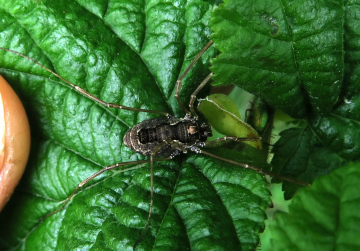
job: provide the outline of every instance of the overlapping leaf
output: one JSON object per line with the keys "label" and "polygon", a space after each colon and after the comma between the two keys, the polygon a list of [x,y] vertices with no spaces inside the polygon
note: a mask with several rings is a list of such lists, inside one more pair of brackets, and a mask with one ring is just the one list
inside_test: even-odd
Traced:
{"label": "overlapping leaf", "polygon": [[360,219],[358,211],[359,206],[359,195],[360,163],[349,163],[349,164],[314,182],[313,186],[302,190],[294,197],[293,202],[289,209],[289,214],[283,213],[277,215],[275,220],[270,226],[272,237],[272,250],[357,250],[360,246],[359,237],[360,231],[358,223]]}
{"label": "overlapping leaf", "polygon": [[[29,162],[25,176],[10,202],[0,216],[1,225],[0,250],[14,249],[29,250],[66,250],[81,249],[122,250],[131,249],[146,223],[150,199],[150,174],[147,165],[136,165],[137,169],[123,173],[116,171],[99,177],[77,194],[65,209],[39,223],[40,219],[60,206],[81,181],[106,165],[145,158],[132,152],[122,144],[122,136],[132,125],[156,115],[109,109],[99,105],[78,93],[33,63],[14,54],[0,52],[0,71],[19,94],[26,108],[30,120],[32,133],[32,148]],[[1,1],[0,46],[19,51],[33,58],[103,100],[136,108],[159,110],[179,114],[179,109],[173,99],[175,83],[180,73],[207,41],[209,32],[207,24],[212,6],[200,1],[162,1],[107,3],[96,1],[49,1],[45,2],[23,1],[14,2]],[[155,186],[154,208],[150,228],[139,246],[139,250],[162,249],[182,250],[187,249],[202,250],[216,247],[224,249],[254,249],[258,241],[258,232],[262,230],[265,216],[263,211],[270,202],[263,177],[253,172],[199,155],[172,161],[156,163],[154,172]],[[208,74],[207,67],[211,51],[198,62],[184,82],[181,98],[185,104],[202,78]],[[230,156],[240,157],[236,152]]]}
{"label": "overlapping leaf", "polygon": [[[215,10],[211,23],[214,30],[213,39],[221,53],[215,60],[212,69],[215,73],[214,78],[218,84],[235,83],[247,90],[266,99],[268,103],[294,117],[305,117],[307,128],[293,129],[282,133],[282,138],[273,150],[275,154],[273,163],[275,169],[282,170],[281,174],[288,175],[311,182],[321,174],[326,174],[346,160],[354,160],[359,159],[360,152],[358,144],[360,138],[358,110],[358,62],[357,58],[359,33],[357,28],[359,7],[358,1],[331,2],[327,1],[272,1],[271,4],[262,1],[250,2],[229,0]],[[335,158],[325,158],[326,154]]]}
{"label": "overlapping leaf", "polygon": [[211,22],[211,26],[214,31],[213,39],[217,47],[222,53],[214,62],[212,70],[216,75],[212,78],[219,84],[225,84],[234,83],[254,94],[263,98],[271,105],[294,117],[305,117],[310,110],[319,113],[328,113],[339,98],[344,72],[343,26],[344,22],[344,3],[340,1],[270,1],[250,1],[229,0],[215,10]]}
{"label": "overlapping leaf", "polygon": [[[214,79],[219,84],[234,83],[263,98],[272,106],[295,118],[304,118],[298,127],[299,121],[291,125],[289,129],[282,132],[280,139],[273,148],[274,157],[272,161],[273,168],[281,174],[311,183],[318,178],[338,168],[333,174],[314,184],[314,188],[299,192],[299,196],[294,198],[294,205],[288,216],[278,216],[275,228],[270,229],[275,246],[266,250],[314,250],[355,249],[359,246],[357,235],[358,229],[349,218],[356,219],[351,213],[355,213],[357,195],[355,183],[360,182],[357,172],[358,164],[348,164],[347,168],[342,166],[350,161],[360,161],[359,77],[359,1],[248,1],[227,0],[214,11],[211,25],[214,30],[213,39],[217,47],[222,53],[214,62],[212,70],[215,74]],[[285,197],[290,199],[298,188],[294,184],[284,183]]]}
{"label": "overlapping leaf", "polygon": [[[360,150],[359,146],[360,134],[360,122],[358,112],[360,105],[356,94],[352,99],[344,100],[329,116],[323,116],[317,115],[310,119],[304,127],[300,128],[291,128],[281,133],[281,138],[275,145],[273,149],[275,155],[272,161],[273,166],[281,175],[290,176],[311,183],[317,178],[344,164],[347,161],[360,159]],[[296,189],[293,184],[286,184],[284,188],[287,199],[291,197]]]}

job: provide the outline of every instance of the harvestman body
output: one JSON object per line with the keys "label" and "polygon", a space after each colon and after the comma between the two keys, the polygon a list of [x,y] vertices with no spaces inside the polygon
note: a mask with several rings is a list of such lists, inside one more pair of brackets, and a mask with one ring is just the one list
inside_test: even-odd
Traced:
{"label": "harvestman body", "polygon": [[[120,163],[105,167],[80,183],[59,209],[44,217],[42,220],[60,211],[65,207],[75,194],[77,190],[93,179],[106,171],[114,169],[121,166],[145,163],[150,163],[151,181],[151,195],[149,211],[147,222],[141,234],[133,247],[134,250],[141,241],[149,225],[153,207],[153,198],[154,194],[153,183],[153,162],[168,160],[173,158],[180,153],[186,153],[188,150],[208,155],[221,160],[246,168],[252,169],[262,174],[267,174],[284,180],[303,185],[310,185],[291,178],[280,176],[262,171],[261,169],[247,164],[241,163],[212,154],[201,149],[202,147],[212,145],[222,141],[230,140],[241,141],[250,141],[261,140],[261,138],[247,138],[225,137],[212,141],[206,142],[207,138],[212,136],[211,126],[205,123],[199,124],[198,117],[193,107],[197,94],[205,85],[211,79],[212,73],[208,75],[192,94],[189,104],[190,111],[183,105],[179,97],[183,79],[202,55],[213,43],[211,40],[196,56],[177,81],[177,86],[175,96],[180,106],[186,113],[185,118],[176,118],[164,112],[142,109],[133,108],[111,103],[107,103],[87,92],[83,89],[73,84],[36,61],[18,52],[0,47],[0,50],[11,52],[27,59],[33,62],[65,82],[76,90],[92,100],[110,108],[122,109],[135,111],[161,114],[166,116],[146,120],[132,127],[125,135],[123,140],[125,145],[138,154],[149,156],[150,160],[144,160]],[[165,157],[161,159],[154,159],[154,157]],[[121,171],[131,170],[133,168],[128,168]]]}

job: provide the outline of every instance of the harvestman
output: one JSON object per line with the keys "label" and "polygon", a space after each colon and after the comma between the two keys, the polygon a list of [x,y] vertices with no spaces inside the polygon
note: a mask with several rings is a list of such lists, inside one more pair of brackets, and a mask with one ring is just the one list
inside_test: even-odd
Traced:
{"label": "harvestman", "polygon": [[[164,116],[143,121],[131,128],[125,135],[123,140],[125,145],[135,152],[144,155],[149,156],[150,160],[143,160],[119,163],[105,167],[92,175],[80,183],[60,208],[46,216],[42,220],[62,210],[74,196],[78,189],[82,187],[93,179],[106,171],[127,165],[150,163],[150,174],[151,180],[150,197],[150,202],[148,218],[143,230],[133,247],[134,250],[141,241],[145,234],[150,222],[153,206],[154,189],[153,188],[153,162],[168,160],[173,158],[180,153],[185,153],[189,150],[197,153],[201,153],[245,168],[251,169],[261,174],[265,174],[302,185],[309,185],[309,184],[290,178],[277,175],[265,172],[258,168],[247,164],[241,163],[215,155],[201,149],[201,147],[214,145],[219,142],[228,140],[237,141],[254,141],[261,140],[261,138],[250,138],[224,137],[205,143],[208,137],[212,136],[211,125],[204,123],[198,123],[198,116],[193,108],[197,93],[209,82],[213,74],[212,72],[207,76],[192,94],[189,104],[189,110],[184,106],[179,97],[183,79],[203,54],[214,42],[209,41],[203,49],[198,54],[178,79],[175,96],[179,105],[186,114],[184,118],[177,118],[165,112],[127,107],[125,106],[106,102],[89,93],[80,87],[73,84],[56,73],[52,71],[33,59],[13,50],[0,47],[0,50],[7,51],[16,54],[33,62],[57,77],[85,96],[107,107],[141,112],[156,113]],[[121,170],[124,171],[130,170],[134,168],[129,168]],[[165,157],[157,160],[153,157]]]}

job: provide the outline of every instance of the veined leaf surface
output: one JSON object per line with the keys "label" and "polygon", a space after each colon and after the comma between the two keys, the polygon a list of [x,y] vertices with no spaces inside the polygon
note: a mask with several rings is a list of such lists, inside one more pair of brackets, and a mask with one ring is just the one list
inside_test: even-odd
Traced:
{"label": "veined leaf surface", "polygon": [[[108,109],[88,99],[30,61],[8,52],[0,51],[0,72],[11,84],[23,101],[30,119],[32,134],[32,149],[26,173],[11,200],[0,215],[1,229],[0,250],[131,250],[146,223],[150,199],[150,178],[149,165],[137,165],[138,169],[126,172],[114,171],[100,176],[76,194],[68,206],[58,213],[38,223],[43,217],[57,209],[81,181],[107,165],[147,158],[131,152],[123,143],[122,139],[127,130],[137,123],[157,115],[122,110]],[[174,98],[176,79],[200,50],[208,42],[210,31],[207,25],[213,5],[200,1],[148,1],[144,2],[62,1],[1,1],[0,46],[18,51],[36,60],[65,78],[103,100],[131,107],[164,111],[178,115],[183,115]],[[258,233],[262,231],[265,217],[264,210],[269,204],[269,194],[263,177],[259,174],[200,155],[190,154],[171,161],[156,163],[154,167],[154,208],[149,228],[137,250],[160,250],[254,249],[258,242]],[[215,53],[211,48],[195,66],[184,81],[181,98],[186,105],[191,93],[209,72],[209,58]],[[247,154],[243,152],[240,157],[238,153],[229,153],[230,157],[240,160]]]}

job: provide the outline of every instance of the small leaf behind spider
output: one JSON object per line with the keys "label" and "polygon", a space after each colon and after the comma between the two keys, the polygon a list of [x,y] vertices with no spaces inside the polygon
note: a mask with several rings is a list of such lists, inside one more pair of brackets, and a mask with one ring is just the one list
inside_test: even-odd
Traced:
{"label": "small leaf behind spider", "polygon": [[[241,120],[240,114],[235,103],[227,96],[222,94],[213,94],[202,100],[198,107],[205,117],[214,128],[217,131],[227,136],[232,136],[240,138],[255,138],[260,137],[256,130],[246,123]],[[257,149],[261,149],[261,141],[243,141]]]}

